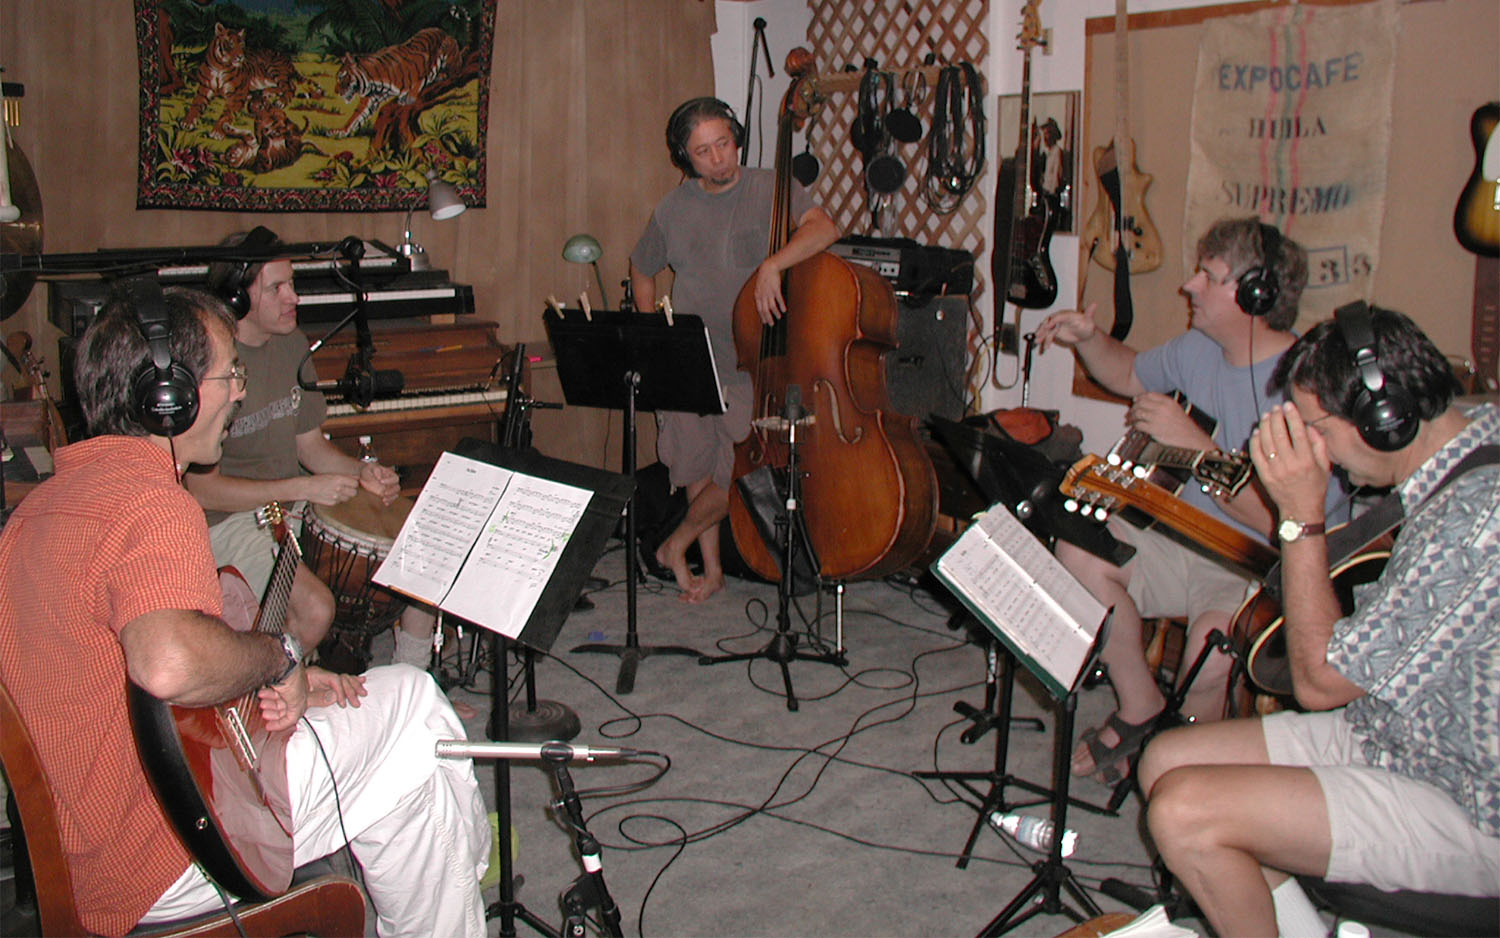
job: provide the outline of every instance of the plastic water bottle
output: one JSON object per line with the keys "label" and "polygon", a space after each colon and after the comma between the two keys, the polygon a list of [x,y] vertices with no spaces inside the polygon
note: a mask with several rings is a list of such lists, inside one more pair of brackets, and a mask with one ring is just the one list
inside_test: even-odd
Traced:
{"label": "plastic water bottle", "polygon": [[[1050,852],[1053,843],[1054,827],[1052,820],[1022,814],[993,812],[989,818],[991,825],[1011,836],[1022,845],[1042,853]],[[1063,829],[1061,855],[1068,858],[1074,851],[1077,840],[1077,832],[1071,829]]]}
{"label": "plastic water bottle", "polygon": [[368,435],[362,435],[358,438],[359,446],[359,460],[363,463],[374,463],[378,462],[378,458],[375,452],[372,442],[372,437]]}

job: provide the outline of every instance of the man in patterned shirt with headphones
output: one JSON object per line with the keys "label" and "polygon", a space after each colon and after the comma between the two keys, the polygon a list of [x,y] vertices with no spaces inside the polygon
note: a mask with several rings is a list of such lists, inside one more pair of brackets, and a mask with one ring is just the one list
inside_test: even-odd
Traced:
{"label": "man in patterned shirt with headphones", "polygon": [[[1473,896],[1500,895],[1500,480],[1500,410],[1491,403],[1466,412],[1453,404],[1460,387],[1443,353],[1404,315],[1354,302],[1304,336],[1285,354],[1272,379],[1290,399],[1266,412],[1251,437],[1250,456],[1279,513],[1286,642],[1296,700],[1307,710],[1172,730],[1154,740],[1141,759],[1139,779],[1149,798],[1149,826],[1157,847],[1220,935],[1312,934],[1325,931],[1289,873],[1398,889]],[[1356,591],[1352,611],[1344,615],[1329,576],[1331,553],[1323,507],[1335,464],[1355,485],[1392,488],[1401,527],[1379,580]]]}

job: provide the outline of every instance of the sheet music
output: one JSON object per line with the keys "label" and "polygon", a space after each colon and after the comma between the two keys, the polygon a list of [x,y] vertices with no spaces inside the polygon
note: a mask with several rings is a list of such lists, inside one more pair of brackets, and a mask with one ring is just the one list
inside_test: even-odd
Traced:
{"label": "sheet music", "polygon": [[537,602],[592,495],[590,491],[541,478],[514,474],[443,604],[445,610],[516,639]]}
{"label": "sheet music", "polygon": [[442,454],[385,560],[372,580],[512,638],[518,637],[592,495],[591,491],[530,476],[451,453]]}
{"label": "sheet music", "polygon": [[1045,670],[1061,688],[1071,688],[1082,670],[1106,610],[1003,505],[996,505],[975,522],[935,564],[937,574],[978,612],[987,626],[998,631],[1021,654]]}

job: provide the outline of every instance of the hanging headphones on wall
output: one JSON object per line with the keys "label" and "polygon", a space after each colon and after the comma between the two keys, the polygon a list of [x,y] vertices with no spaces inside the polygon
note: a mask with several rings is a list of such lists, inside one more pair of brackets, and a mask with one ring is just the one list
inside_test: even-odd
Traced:
{"label": "hanging headphones on wall", "polygon": [[1279,279],[1275,272],[1275,265],[1280,253],[1282,237],[1278,229],[1270,225],[1258,223],[1260,238],[1260,263],[1245,271],[1238,280],[1236,291],[1236,302],[1243,311],[1252,316],[1260,316],[1268,313],[1275,307],[1280,291]]}
{"label": "hanging headphones on wall", "polygon": [[1349,417],[1366,443],[1376,450],[1390,452],[1403,448],[1414,439],[1420,426],[1420,416],[1414,399],[1402,386],[1387,380],[1379,364],[1369,305],[1363,301],[1355,301],[1336,309],[1333,317],[1349,350],[1351,361],[1358,373],[1361,386],[1354,399]]}
{"label": "hanging headphones on wall", "polygon": [[[232,263],[217,283],[210,284],[211,289],[221,298],[232,311],[238,320],[248,314],[250,307],[249,290],[255,278],[249,273],[252,267],[265,262],[264,258],[254,259],[243,259]],[[255,250],[269,248],[278,241],[276,234],[264,226],[257,226],[248,232],[238,247]]]}
{"label": "hanging headphones on wall", "polygon": [[129,278],[120,283],[127,300],[135,312],[139,328],[148,348],[147,360],[137,367],[131,379],[132,411],[136,421],[153,434],[170,438],[188,429],[195,421],[199,405],[197,380],[188,369],[172,357],[170,346],[171,332],[162,290],[154,275]]}
{"label": "hanging headphones on wall", "polygon": [[693,130],[701,120],[720,118],[728,121],[737,147],[743,147],[745,142],[745,130],[728,104],[714,97],[705,96],[691,99],[678,106],[669,117],[666,134],[671,162],[690,177],[696,177],[687,149],[687,142]]}

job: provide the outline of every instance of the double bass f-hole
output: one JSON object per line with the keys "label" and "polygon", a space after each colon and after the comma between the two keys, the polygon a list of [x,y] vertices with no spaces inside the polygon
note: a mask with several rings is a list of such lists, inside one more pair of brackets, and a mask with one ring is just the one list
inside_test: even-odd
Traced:
{"label": "double bass f-hole", "polygon": [[830,408],[833,428],[840,441],[845,444],[859,443],[864,437],[864,427],[856,427],[853,436],[846,434],[840,409],[836,390],[830,382],[820,377],[812,385],[814,393],[826,390]]}

